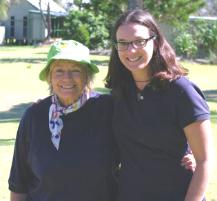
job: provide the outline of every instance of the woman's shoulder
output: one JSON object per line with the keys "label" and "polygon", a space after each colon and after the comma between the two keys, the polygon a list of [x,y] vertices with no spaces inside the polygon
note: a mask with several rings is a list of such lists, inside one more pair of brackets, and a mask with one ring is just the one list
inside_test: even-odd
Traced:
{"label": "woman's shoulder", "polygon": [[27,127],[33,123],[36,119],[42,121],[44,121],[44,118],[46,118],[48,113],[49,107],[50,101],[51,103],[50,97],[46,97],[48,98],[41,99],[36,102],[33,103],[27,108],[22,116],[20,123],[20,127]]}
{"label": "woman's shoulder", "polygon": [[204,99],[205,101],[205,97],[202,91],[196,84],[191,81],[186,77],[181,77],[171,83],[171,85],[173,89],[174,93],[178,94],[178,96],[180,96],[184,95],[186,97],[191,97],[191,99],[198,97]]}
{"label": "woman's shoulder", "polygon": [[182,76],[182,77],[179,78],[171,82],[172,86],[175,88],[184,89],[190,86],[194,86],[194,83],[190,81],[187,77]]}
{"label": "woman's shoulder", "polygon": [[34,102],[27,108],[25,113],[27,114],[25,115],[29,115],[35,113],[41,113],[41,114],[45,112],[47,112],[47,110],[48,110],[51,103],[51,96],[47,97],[42,99],[40,99],[35,102]]}
{"label": "woman's shoulder", "polygon": [[93,102],[104,104],[111,104],[113,100],[112,101],[112,97],[110,93],[104,93],[93,91],[95,92],[91,92],[92,95],[90,96],[90,100]]}
{"label": "woman's shoulder", "polygon": [[203,94],[200,88],[193,82],[186,77],[181,77],[177,79],[171,83],[172,88],[173,88],[179,92],[181,92],[179,91],[189,93],[196,92],[202,95],[203,97]]}
{"label": "woman's shoulder", "polygon": [[112,96],[109,94],[105,94],[97,93],[97,95],[93,97],[90,97],[86,104],[85,108],[91,111],[95,111],[93,112],[100,114],[106,113],[109,113],[113,111],[113,103]]}

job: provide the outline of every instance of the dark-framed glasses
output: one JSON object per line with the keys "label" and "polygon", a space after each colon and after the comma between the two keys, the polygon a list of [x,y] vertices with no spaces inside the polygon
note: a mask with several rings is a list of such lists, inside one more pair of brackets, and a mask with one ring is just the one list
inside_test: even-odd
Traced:
{"label": "dark-framed glasses", "polygon": [[125,41],[117,41],[113,44],[115,44],[115,48],[119,51],[123,51],[128,50],[130,44],[131,45],[136,49],[138,48],[142,48],[146,46],[149,40],[157,38],[156,37],[156,35],[153,35],[148,38],[146,39],[139,39],[132,41],[129,42]]}

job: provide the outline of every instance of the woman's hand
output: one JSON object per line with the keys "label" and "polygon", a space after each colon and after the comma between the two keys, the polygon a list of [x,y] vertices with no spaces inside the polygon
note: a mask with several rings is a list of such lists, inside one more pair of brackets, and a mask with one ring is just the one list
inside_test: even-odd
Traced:
{"label": "woman's hand", "polygon": [[10,196],[10,201],[25,201],[26,199],[26,194],[20,193],[16,193],[11,191]]}
{"label": "woman's hand", "polygon": [[185,167],[185,168],[194,172],[196,167],[196,162],[194,157],[193,154],[189,153],[190,154],[187,154],[183,157],[181,161],[181,165]]}

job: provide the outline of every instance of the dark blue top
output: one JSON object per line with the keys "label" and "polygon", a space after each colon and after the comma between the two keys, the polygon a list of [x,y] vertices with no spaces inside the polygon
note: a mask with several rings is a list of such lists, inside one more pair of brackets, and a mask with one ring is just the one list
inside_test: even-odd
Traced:
{"label": "dark blue top", "polygon": [[116,149],[111,128],[111,123],[112,107],[111,97],[105,95],[89,99],[85,105],[78,110],[69,114],[63,118],[63,122],[64,126],[62,132],[59,150],[57,151],[51,141],[51,134],[49,130],[48,117],[49,106],[51,105],[51,98],[49,97],[36,104],[32,105],[26,112],[21,121],[18,129],[14,155],[9,181],[9,189],[14,192],[21,193],[27,193],[27,201],[114,201],[117,188],[114,176],[114,170],[117,164],[117,156]]}
{"label": "dark blue top", "polygon": [[135,86],[131,87],[130,96],[124,100],[116,100],[114,110],[113,126],[121,154],[121,169],[119,181],[119,201],[183,201],[190,181],[193,173],[181,166],[181,158],[185,155],[187,148],[187,143],[183,128],[195,121],[209,119],[209,110],[202,93],[195,85],[183,77],[170,83],[166,89],[162,90],[156,90],[149,86],[145,87],[138,99]]}

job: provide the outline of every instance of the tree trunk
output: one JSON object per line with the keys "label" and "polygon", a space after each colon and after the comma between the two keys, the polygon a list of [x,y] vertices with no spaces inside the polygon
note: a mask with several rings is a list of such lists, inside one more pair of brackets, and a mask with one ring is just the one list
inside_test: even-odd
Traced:
{"label": "tree trunk", "polygon": [[39,0],[40,13],[44,24],[45,26],[46,29],[47,27],[47,23],[42,9],[41,4],[41,0]]}
{"label": "tree trunk", "polygon": [[133,10],[131,9],[139,8],[143,9],[144,4],[143,1],[144,0],[128,0],[128,10]]}
{"label": "tree trunk", "polygon": [[46,40],[47,40],[49,41],[51,37],[51,23],[50,8],[49,3],[48,1],[47,10],[47,14],[45,18],[45,14],[43,12],[41,5],[41,0],[39,0],[40,13],[41,13],[42,20],[44,24],[46,29],[47,29],[47,33]]}
{"label": "tree trunk", "polygon": [[47,9],[47,29],[48,31],[47,36],[47,40],[50,41],[51,37],[51,22],[50,7],[48,2]]}

